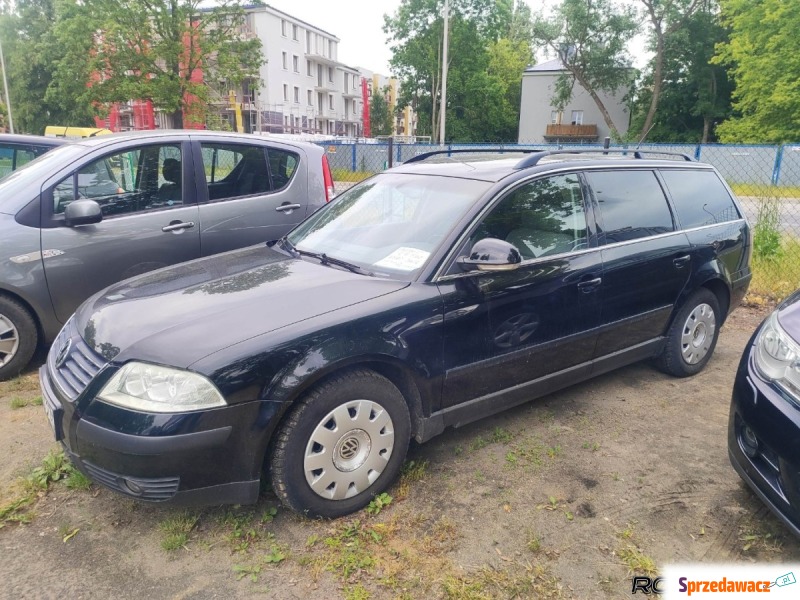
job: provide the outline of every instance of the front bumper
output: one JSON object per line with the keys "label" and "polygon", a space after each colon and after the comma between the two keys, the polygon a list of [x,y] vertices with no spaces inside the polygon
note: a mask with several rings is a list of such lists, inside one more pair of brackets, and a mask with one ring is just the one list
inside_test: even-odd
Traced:
{"label": "front bumper", "polygon": [[261,469],[268,436],[274,424],[277,405],[264,401],[246,402],[211,410],[177,414],[153,414],[131,411],[94,400],[92,383],[74,402],[55,384],[50,374],[51,365],[44,365],[39,372],[44,407],[52,423],[56,439],[75,466],[94,482],[131,497],[147,501],[184,505],[241,504],[256,502],[259,496]]}
{"label": "front bumper", "polygon": [[[794,534],[800,537],[800,408],[778,388],[760,377],[753,364],[751,341],[741,360],[734,384],[728,430],[728,443],[729,457],[735,470],[760,498],[787,526]],[[753,445],[753,435],[758,444]],[[749,440],[745,432],[749,428]]]}

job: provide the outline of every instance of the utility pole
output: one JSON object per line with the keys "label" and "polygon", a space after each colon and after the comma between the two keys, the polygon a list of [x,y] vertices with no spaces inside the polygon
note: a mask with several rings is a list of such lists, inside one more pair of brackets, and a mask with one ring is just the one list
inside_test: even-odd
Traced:
{"label": "utility pole", "polygon": [[448,65],[449,27],[449,1],[445,0],[443,17],[444,21],[443,50],[442,81],[442,88],[440,108],[440,123],[439,140],[440,144],[445,144],[446,110],[447,80]]}
{"label": "utility pole", "polygon": [[14,134],[14,128],[9,94],[8,87],[5,64],[2,50],[2,46],[0,42],[0,67],[2,67],[3,77],[3,81],[5,94],[6,106],[7,110],[10,133]]}

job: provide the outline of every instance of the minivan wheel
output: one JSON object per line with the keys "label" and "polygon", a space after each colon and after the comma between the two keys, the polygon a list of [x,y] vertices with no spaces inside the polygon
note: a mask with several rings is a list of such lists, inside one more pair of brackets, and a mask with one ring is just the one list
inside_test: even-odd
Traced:
{"label": "minivan wheel", "polygon": [[678,312],[667,334],[664,348],[657,360],[658,366],[667,373],[679,377],[687,377],[700,372],[710,360],[717,342],[721,317],[719,303],[715,295],[709,289],[701,288],[692,294]]}
{"label": "minivan wheel", "polygon": [[293,510],[312,517],[334,518],[351,513],[367,505],[374,496],[384,491],[397,477],[404,461],[410,440],[410,418],[407,404],[399,390],[387,379],[373,371],[358,369],[338,375],[313,389],[293,408],[277,434],[270,459],[272,486],[282,502]]}
{"label": "minivan wheel", "polygon": [[38,338],[36,324],[27,310],[20,304],[11,298],[0,296],[0,381],[16,376],[27,366],[35,351]]}

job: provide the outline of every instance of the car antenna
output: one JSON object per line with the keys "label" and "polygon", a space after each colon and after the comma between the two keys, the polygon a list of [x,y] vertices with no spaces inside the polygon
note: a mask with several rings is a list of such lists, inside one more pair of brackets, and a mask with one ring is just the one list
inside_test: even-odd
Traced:
{"label": "car antenna", "polygon": [[635,150],[639,150],[641,145],[654,127],[655,127],[656,122],[652,123],[650,127],[644,134],[639,141],[635,149]]}

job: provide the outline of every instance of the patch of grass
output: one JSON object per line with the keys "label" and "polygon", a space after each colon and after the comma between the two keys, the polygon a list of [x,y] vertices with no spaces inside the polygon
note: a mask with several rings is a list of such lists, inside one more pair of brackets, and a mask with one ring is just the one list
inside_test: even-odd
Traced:
{"label": "patch of grass", "polygon": [[8,395],[31,391],[38,391],[39,389],[38,377],[34,374],[28,375],[21,375],[4,382],[0,382],[0,396]]}
{"label": "patch of grass", "polygon": [[535,533],[529,532],[527,541],[526,546],[530,552],[535,554],[541,551],[541,538],[537,535]]}
{"label": "patch of grass", "polygon": [[516,564],[518,568],[501,570],[484,567],[474,574],[469,576],[448,576],[443,583],[443,590],[446,598],[452,599],[479,600],[499,598],[532,598],[543,599],[563,597],[563,590],[558,578],[551,574],[546,567],[539,565],[532,566]]}
{"label": "patch of grass", "polygon": [[43,401],[41,395],[33,398],[13,397],[10,402],[10,406],[12,410],[16,410],[30,406],[41,406]]}
{"label": "patch of grass", "polygon": [[380,535],[373,529],[363,528],[360,521],[353,521],[343,526],[331,535],[323,539],[323,544],[329,551],[329,558],[325,569],[340,577],[342,581],[348,581],[355,575],[370,571],[376,566],[376,561],[369,547],[369,541],[380,541]]}
{"label": "patch of grass", "polygon": [[398,500],[404,500],[410,492],[411,486],[414,482],[422,480],[425,476],[428,464],[428,461],[422,461],[412,460],[406,462],[402,469],[396,495]]}
{"label": "patch of grass", "polygon": [[68,474],[64,480],[64,483],[68,489],[77,490],[88,490],[92,485],[92,481],[82,473],[76,469],[73,469],[71,473]]}
{"label": "patch of grass", "polygon": [[737,196],[743,196],[767,198],[800,198],[800,187],[796,186],[776,186],[764,184],[746,183],[731,183],[730,186]]}
{"label": "patch of grass", "polygon": [[784,235],[780,237],[778,250],[769,255],[758,254],[755,250],[751,261],[753,276],[749,290],[750,294],[761,295],[774,300],[780,300],[800,286],[800,240],[791,236]]}
{"label": "patch of grass", "polygon": [[589,442],[587,441],[582,444],[583,449],[593,451],[591,452],[596,452],[598,451],[600,447],[600,443],[598,442]]}
{"label": "patch of grass", "polygon": [[359,182],[373,175],[373,172],[361,171],[352,171],[340,168],[332,169],[332,175],[334,182]]}
{"label": "patch of grass", "polygon": [[244,565],[242,564],[233,565],[233,570],[236,574],[238,581],[246,577],[250,579],[254,583],[258,582],[258,577],[261,572],[262,567],[257,564]]}
{"label": "patch of grass", "polygon": [[368,600],[372,596],[367,589],[360,583],[353,586],[345,588],[345,600]]}
{"label": "patch of grass", "polygon": [[506,429],[501,427],[495,427],[492,434],[492,442],[499,443],[508,444],[514,437],[512,433]]}
{"label": "patch of grass", "polygon": [[658,571],[654,560],[650,557],[642,553],[640,549],[631,543],[622,547],[617,550],[617,555],[625,566],[626,565],[630,574],[655,575]]}
{"label": "patch of grass", "polygon": [[161,522],[158,526],[163,536],[161,542],[161,547],[166,551],[173,551],[185,547],[188,541],[189,534],[198,522],[199,517],[188,512],[184,512],[168,518]]}

